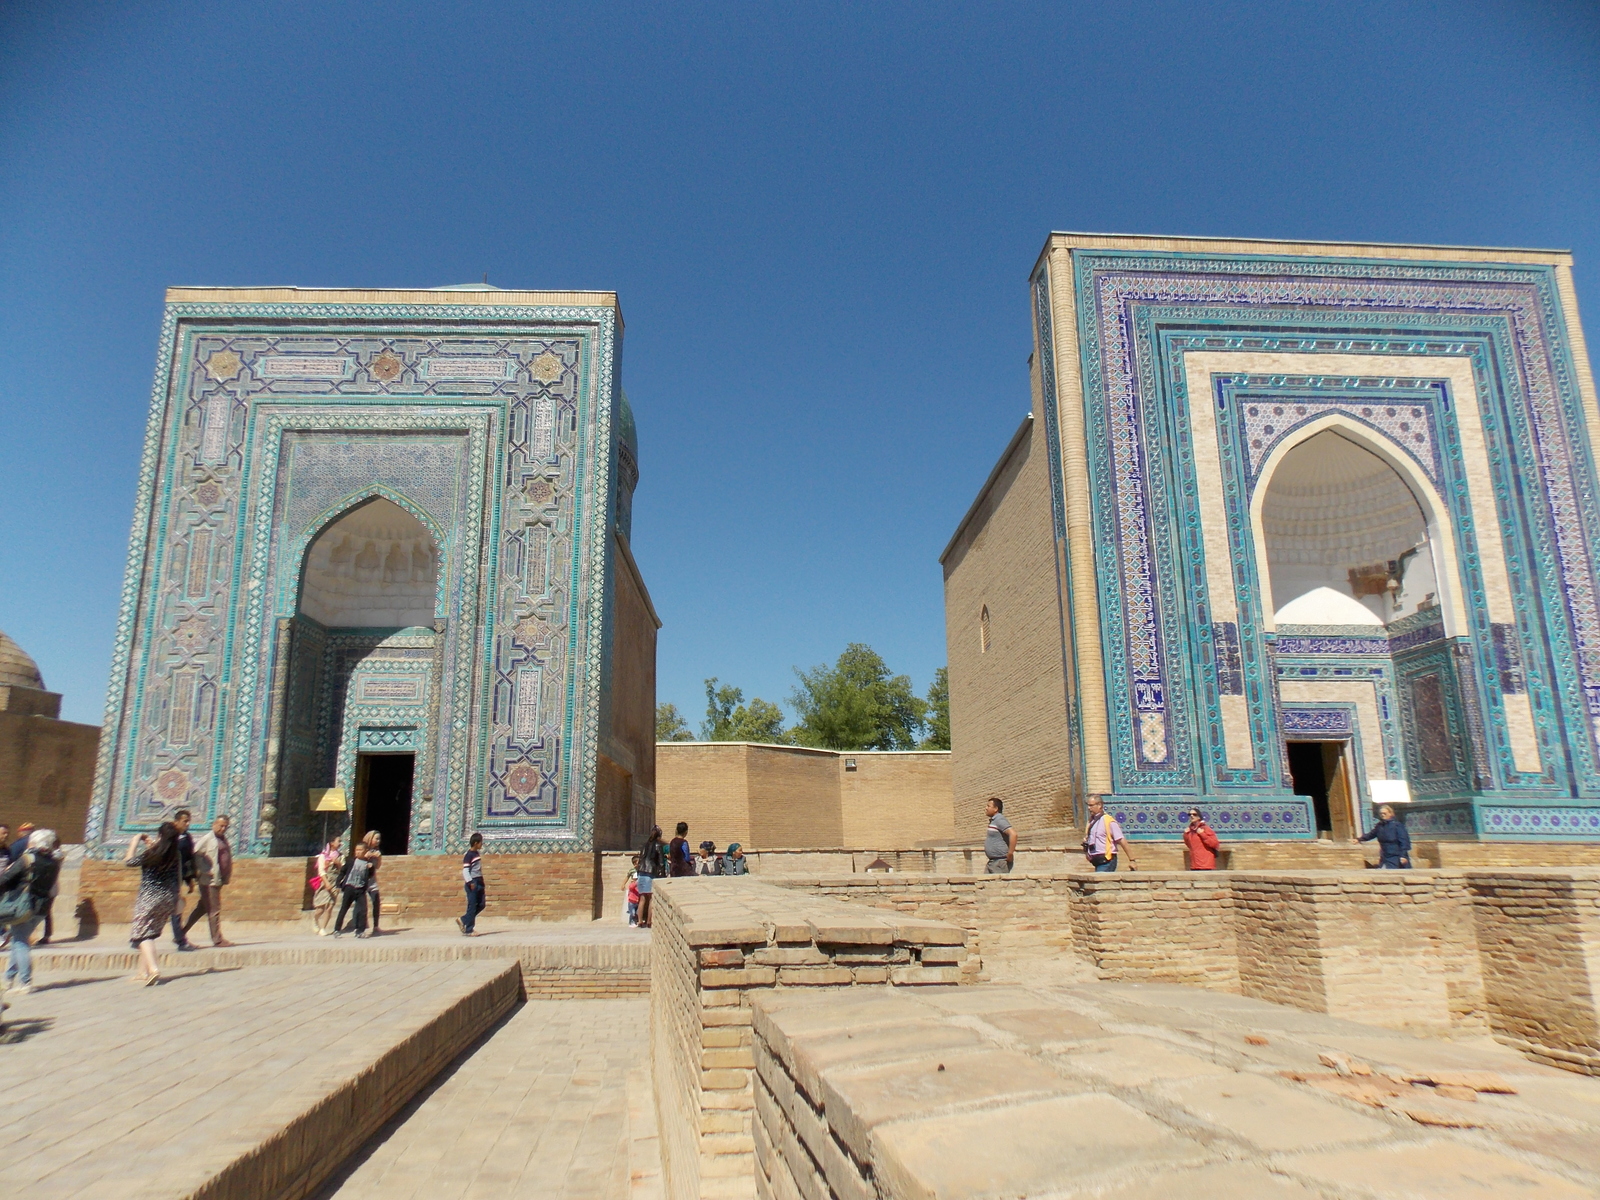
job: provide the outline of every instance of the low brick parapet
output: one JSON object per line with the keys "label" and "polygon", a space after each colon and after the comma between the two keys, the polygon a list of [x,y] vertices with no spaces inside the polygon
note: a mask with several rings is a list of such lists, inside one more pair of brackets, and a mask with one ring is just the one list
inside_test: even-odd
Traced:
{"label": "low brick parapet", "polygon": [[663,1168],[671,1197],[751,1197],[754,1185],[751,995],[768,991],[838,989],[891,991],[932,984],[955,984],[976,979],[980,963],[967,952],[965,930],[954,924],[881,911],[775,887],[748,878],[659,880],[653,904],[651,1039]]}

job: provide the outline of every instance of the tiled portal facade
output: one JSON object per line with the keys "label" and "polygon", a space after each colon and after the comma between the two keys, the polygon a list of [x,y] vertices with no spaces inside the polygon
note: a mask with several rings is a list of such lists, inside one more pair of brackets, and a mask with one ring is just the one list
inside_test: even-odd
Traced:
{"label": "tiled portal facade", "polygon": [[[1314,837],[1312,806],[1291,791],[1286,742],[1342,743],[1353,824],[1365,825],[1376,801],[1401,800],[1414,835],[1600,839],[1600,516],[1593,435],[1600,421],[1566,253],[1055,234],[1031,277],[1035,332],[1033,433],[1047,448],[1056,576],[1070,797],[1077,813],[1087,795],[1104,795],[1135,833],[1175,836],[1190,805],[1200,802],[1218,829],[1253,837]],[[1273,492],[1316,472],[1330,434],[1338,453],[1370,460],[1416,501],[1418,546],[1329,574],[1337,620],[1277,620],[1273,573],[1320,569],[1273,558],[1300,527],[1273,524]],[[948,613],[958,790],[962,724],[1006,700],[983,686],[983,657],[959,653],[978,614]],[[947,593],[973,605],[958,562],[947,550]],[[1321,523],[1336,527],[1345,498],[1329,485]],[[973,513],[995,507],[994,480]],[[975,537],[972,514],[951,547]],[[970,662],[968,688],[957,679],[957,661]],[[1006,614],[989,616],[999,639]]]}
{"label": "tiled portal facade", "polygon": [[[313,849],[324,827],[310,811],[311,788],[356,788],[360,754],[414,755],[408,848],[413,853],[457,852],[477,829],[491,852],[579,852],[628,837],[653,804],[653,744],[616,735],[640,718],[617,707],[653,708],[654,616],[627,547],[638,447],[620,381],[621,317],[611,293],[534,293],[471,288],[418,292],[175,289],[168,292],[88,837],[106,855],[178,806],[233,816],[236,849],[248,855],[298,855]],[[648,622],[647,635],[619,639],[649,663],[616,663],[619,577],[636,603],[621,619]],[[630,695],[612,694],[620,670]]]}

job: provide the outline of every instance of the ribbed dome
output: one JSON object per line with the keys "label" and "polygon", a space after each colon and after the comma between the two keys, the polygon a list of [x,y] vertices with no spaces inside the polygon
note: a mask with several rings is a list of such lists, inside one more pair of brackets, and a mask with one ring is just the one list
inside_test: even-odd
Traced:
{"label": "ribbed dome", "polygon": [[0,630],[0,686],[22,687],[44,690],[44,682],[35,661],[13,640]]}

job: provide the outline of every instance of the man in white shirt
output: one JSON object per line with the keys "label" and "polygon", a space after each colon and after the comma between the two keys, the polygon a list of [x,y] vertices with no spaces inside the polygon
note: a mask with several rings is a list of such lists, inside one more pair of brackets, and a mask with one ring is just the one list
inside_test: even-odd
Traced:
{"label": "man in white shirt", "polygon": [[210,831],[195,839],[193,851],[195,877],[201,896],[200,901],[188,915],[182,927],[186,939],[189,930],[202,915],[207,915],[212,946],[229,947],[235,945],[223,937],[220,918],[222,888],[231,881],[232,854],[227,835],[230,819],[226,814],[215,817]]}

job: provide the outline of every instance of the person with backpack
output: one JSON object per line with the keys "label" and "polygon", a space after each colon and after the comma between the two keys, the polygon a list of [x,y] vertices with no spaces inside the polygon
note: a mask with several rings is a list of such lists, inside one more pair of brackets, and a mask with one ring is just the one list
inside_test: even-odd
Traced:
{"label": "person with backpack", "polygon": [[367,914],[367,896],[371,873],[367,858],[368,849],[364,843],[356,843],[340,883],[342,898],[341,907],[334,926],[333,937],[342,936],[345,919],[351,908],[355,909],[353,928],[357,937],[365,939],[368,935],[366,926]]}
{"label": "person with backpack", "polygon": [[668,845],[668,873],[671,878],[691,876],[695,873],[693,858],[687,838],[689,828],[687,822],[681,821],[676,824],[675,836]]}
{"label": "person with backpack", "polygon": [[31,936],[49,906],[59,873],[58,840],[54,831],[39,828],[29,835],[25,851],[10,863],[0,877],[0,923],[7,927],[11,935],[7,965],[1,990],[15,990],[19,995],[31,991]]}
{"label": "person with backpack", "polygon": [[651,926],[651,915],[654,881],[666,875],[665,850],[661,840],[662,832],[660,826],[653,826],[649,836],[640,854],[637,880],[639,896],[638,927],[647,928]]}
{"label": "person with backpack", "polygon": [[1120,825],[1104,808],[1102,797],[1095,796],[1088,799],[1089,821],[1087,833],[1082,844],[1085,857],[1096,873],[1111,873],[1116,871],[1119,852],[1126,857],[1130,871],[1136,869],[1132,854]]}

